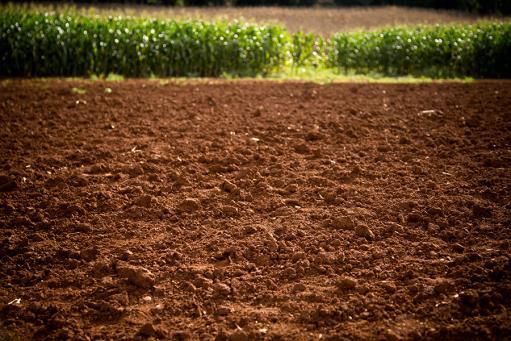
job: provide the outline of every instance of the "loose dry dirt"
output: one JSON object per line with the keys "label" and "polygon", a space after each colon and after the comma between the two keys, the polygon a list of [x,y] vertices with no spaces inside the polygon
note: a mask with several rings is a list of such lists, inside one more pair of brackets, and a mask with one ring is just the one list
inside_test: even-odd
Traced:
{"label": "loose dry dirt", "polygon": [[470,84],[379,85],[252,82],[205,84],[162,84],[156,81],[133,80],[116,83],[77,81],[8,81],[1,85],[0,98],[0,339],[115,339],[154,338],[239,340],[258,339],[507,339],[511,333],[511,216],[511,82],[477,82]]}

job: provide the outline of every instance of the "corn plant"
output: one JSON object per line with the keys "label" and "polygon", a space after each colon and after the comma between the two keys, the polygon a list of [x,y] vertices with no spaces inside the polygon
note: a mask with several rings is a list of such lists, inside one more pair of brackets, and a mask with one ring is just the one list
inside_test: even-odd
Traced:
{"label": "corn plant", "polygon": [[321,37],[313,34],[308,34],[300,31],[292,35],[292,41],[290,49],[292,65],[296,67],[303,66],[313,66],[315,67],[324,65],[324,61],[326,48],[325,40]]}

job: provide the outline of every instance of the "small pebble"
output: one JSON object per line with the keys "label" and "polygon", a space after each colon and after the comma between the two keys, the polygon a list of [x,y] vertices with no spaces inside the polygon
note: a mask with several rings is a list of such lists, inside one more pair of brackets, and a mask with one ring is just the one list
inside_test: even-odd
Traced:
{"label": "small pebble", "polygon": [[388,222],[386,227],[386,231],[390,234],[396,233],[403,233],[404,231],[404,230],[403,226],[393,222]]}
{"label": "small pebble", "polygon": [[490,207],[485,207],[477,204],[473,206],[472,211],[474,217],[481,218],[487,218],[492,216],[492,208]]}

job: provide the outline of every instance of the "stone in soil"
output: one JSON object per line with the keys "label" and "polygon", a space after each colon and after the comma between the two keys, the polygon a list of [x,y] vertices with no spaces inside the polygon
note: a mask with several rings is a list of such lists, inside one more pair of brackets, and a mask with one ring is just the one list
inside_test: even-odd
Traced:
{"label": "stone in soil", "polygon": [[134,254],[131,250],[127,249],[122,251],[119,257],[120,260],[126,261],[130,260],[133,256]]}
{"label": "stone in soil", "polygon": [[266,238],[265,244],[268,246],[270,251],[273,252],[277,251],[279,246],[278,247],[278,243],[274,236],[269,232],[265,232],[264,234]]}
{"label": "stone in soil", "polygon": [[321,139],[322,137],[321,133],[317,130],[311,130],[304,137],[306,141],[316,141]]}
{"label": "stone in soil", "polygon": [[197,291],[197,287],[192,283],[188,281],[184,281],[181,285],[182,290],[189,292],[193,292],[192,293]]}
{"label": "stone in soil", "polygon": [[284,202],[287,206],[298,207],[302,206],[301,202],[297,199],[285,199]]}

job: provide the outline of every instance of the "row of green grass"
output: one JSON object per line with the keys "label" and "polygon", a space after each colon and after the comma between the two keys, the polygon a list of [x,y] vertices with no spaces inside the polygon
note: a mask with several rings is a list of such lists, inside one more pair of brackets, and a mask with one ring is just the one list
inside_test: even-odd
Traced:
{"label": "row of green grass", "polygon": [[138,18],[88,16],[76,13],[54,13],[33,11],[14,7],[0,8],[0,76],[8,77],[29,76],[46,77],[50,76],[68,77],[116,74],[128,77],[172,77],[265,76],[289,71],[293,74],[321,72],[340,74],[377,74],[385,76],[425,76],[433,78],[469,77],[480,78],[511,78],[511,23],[490,22],[471,25],[389,28],[368,32],[339,33],[329,39],[302,33],[291,34],[281,26],[249,24],[242,22],[216,22],[161,20]]}

